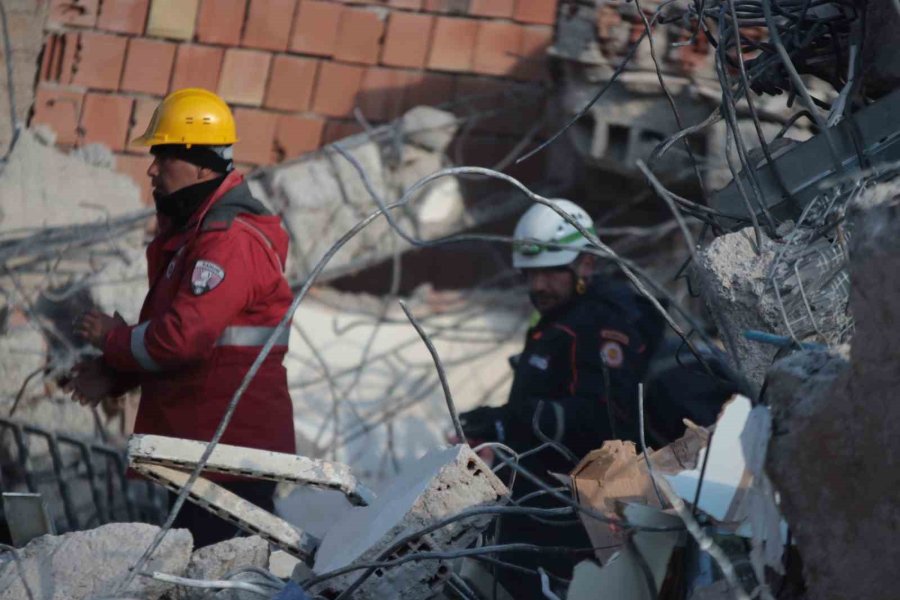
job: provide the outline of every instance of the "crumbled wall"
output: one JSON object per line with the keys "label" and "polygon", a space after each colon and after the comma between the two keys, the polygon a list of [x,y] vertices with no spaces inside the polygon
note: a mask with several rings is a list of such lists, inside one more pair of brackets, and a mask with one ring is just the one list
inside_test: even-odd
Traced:
{"label": "crumbled wall", "polygon": [[851,295],[850,308],[857,325],[848,361],[838,352],[806,352],[777,363],[770,375],[768,398],[773,406],[774,424],[767,469],[782,498],[782,508],[801,553],[810,598],[821,600],[860,598],[889,600],[896,597],[895,565],[900,564],[900,549],[896,542],[900,529],[900,411],[897,401],[900,309],[896,300],[900,294],[900,280],[895,276],[900,266],[900,207],[897,185],[881,184],[847,215],[852,233],[850,252]]}
{"label": "crumbled wall", "polygon": [[[174,89],[195,85],[219,92],[234,108],[240,139],[235,149],[237,162],[246,167],[269,164],[297,156],[363,129],[352,113],[357,105],[366,121],[376,124],[389,121],[414,105],[435,105],[462,98],[515,90],[545,76],[544,51],[552,40],[558,0],[392,0],[344,2],[331,0],[51,0],[32,121],[52,126],[62,146],[100,141],[119,154],[118,168],[145,187],[147,155],[127,147],[126,141],[143,131],[158,100]],[[468,162],[477,161],[486,140],[511,135],[532,117],[519,113],[510,119],[483,119],[473,131]],[[495,109],[508,100],[496,95],[482,108]]]}

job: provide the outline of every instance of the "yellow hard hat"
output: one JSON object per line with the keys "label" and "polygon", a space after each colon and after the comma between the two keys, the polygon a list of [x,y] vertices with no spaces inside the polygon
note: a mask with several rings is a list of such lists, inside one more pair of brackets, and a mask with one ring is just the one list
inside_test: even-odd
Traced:
{"label": "yellow hard hat", "polygon": [[199,88],[186,88],[171,93],[158,105],[144,134],[130,142],[135,145],[150,146],[166,144],[203,145],[230,145],[237,142],[235,122],[228,105],[215,93]]}

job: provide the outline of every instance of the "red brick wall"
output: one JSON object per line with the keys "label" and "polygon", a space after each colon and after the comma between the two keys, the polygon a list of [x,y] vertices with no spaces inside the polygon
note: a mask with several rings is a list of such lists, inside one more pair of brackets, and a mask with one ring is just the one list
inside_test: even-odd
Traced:
{"label": "red brick wall", "polygon": [[[358,106],[368,121],[375,123],[391,120],[415,104],[438,104],[543,78],[543,54],[552,39],[557,0],[75,0],[52,0],[31,123],[52,126],[62,147],[102,141],[118,154],[118,169],[133,176],[147,194],[145,171],[148,161],[145,150],[128,146],[127,141],[144,131],[156,102],[174,89],[195,85],[219,92],[233,107],[241,140],[234,149],[237,162],[245,167],[268,164],[296,156],[360,129],[352,111]],[[507,133],[510,127],[494,120],[481,124],[491,136]]]}

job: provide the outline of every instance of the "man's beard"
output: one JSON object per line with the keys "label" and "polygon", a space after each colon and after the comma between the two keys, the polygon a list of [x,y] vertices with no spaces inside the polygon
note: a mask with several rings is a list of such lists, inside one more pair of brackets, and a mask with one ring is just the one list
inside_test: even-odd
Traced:
{"label": "man's beard", "polygon": [[546,312],[558,307],[562,304],[562,299],[557,295],[544,292],[530,292],[529,297],[532,304],[539,312]]}

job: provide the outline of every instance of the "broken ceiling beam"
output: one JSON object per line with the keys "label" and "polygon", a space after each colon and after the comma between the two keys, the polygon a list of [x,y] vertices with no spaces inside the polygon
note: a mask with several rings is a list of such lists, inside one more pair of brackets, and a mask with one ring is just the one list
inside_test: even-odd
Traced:
{"label": "broken ceiling beam", "polygon": [[[226,489],[200,476],[194,483],[188,496],[189,500],[246,531],[259,536],[304,561],[311,561],[318,544],[318,540],[269,512],[247,501]],[[187,484],[190,474],[164,466],[138,463],[132,466],[143,475],[159,483],[177,494]]]}

